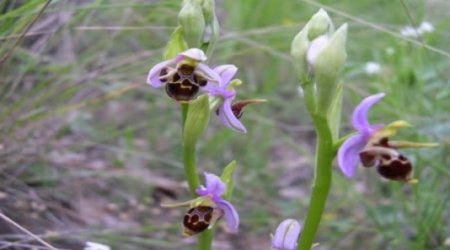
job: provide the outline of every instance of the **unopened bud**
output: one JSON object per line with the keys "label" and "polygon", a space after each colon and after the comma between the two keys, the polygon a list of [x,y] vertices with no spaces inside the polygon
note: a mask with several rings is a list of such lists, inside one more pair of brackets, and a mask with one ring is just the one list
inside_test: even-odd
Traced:
{"label": "unopened bud", "polygon": [[183,28],[184,38],[190,47],[200,47],[206,25],[202,7],[198,1],[194,0],[186,0],[183,4],[182,8],[179,13],[178,17],[179,25]]}
{"label": "unopened bud", "polygon": [[307,37],[308,35],[308,31],[304,29],[298,33],[294,38],[291,45],[291,56],[293,57],[294,61],[294,66],[296,70],[302,84],[306,83],[309,76],[308,69],[308,65],[306,61],[306,56],[310,43]]}
{"label": "unopened bud", "polygon": [[213,0],[203,0],[201,4],[202,9],[205,21],[208,25],[208,23],[212,23],[215,16],[215,1]]}
{"label": "unopened bud", "polygon": [[295,250],[297,245],[297,240],[299,236],[301,230],[301,226],[300,225],[296,220],[292,219],[287,219],[280,223],[280,224],[277,228],[272,240],[272,249],[275,250]]}
{"label": "unopened bud", "polygon": [[310,20],[305,26],[294,38],[291,45],[291,54],[294,59],[294,66],[295,66],[300,79],[303,84],[306,83],[307,79],[309,78],[310,68],[307,61],[307,54],[311,46],[313,45],[312,42],[319,37],[328,37],[334,30],[334,25],[325,10],[320,9],[316,14],[312,16]]}
{"label": "unopened bud", "polygon": [[291,47],[291,52],[298,75],[302,84],[312,83],[315,84],[314,91],[308,92],[314,95],[314,104],[320,112],[327,112],[333,99],[337,84],[338,77],[344,65],[346,58],[346,52],[345,47],[347,31],[346,23],[335,32],[333,23],[325,10],[320,9],[296,36],[293,41]]}
{"label": "unopened bud", "polygon": [[202,8],[205,21],[205,27],[202,38],[200,47],[205,51],[209,57],[212,53],[219,35],[219,23],[216,16],[215,11],[215,0],[203,0],[202,4]]}
{"label": "unopened bud", "polygon": [[330,104],[334,95],[338,78],[344,66],[347,55],[345,45],[346,45],[347,25],[343,24],[326,42],[322,43],[315,53],[317,53],[314,59],[310,62],[310,66],[315,78],[318,92],[318,108],[323,111],[327,111]]}
{"label": "unopened bud", "polygon": [[320,36],[330,34],[335,31],[334,30],[334,26],[331,19],[330,18],[325,10],[321,9],[318,12],[312,16],[309,22],[308,39],[311,41]]}

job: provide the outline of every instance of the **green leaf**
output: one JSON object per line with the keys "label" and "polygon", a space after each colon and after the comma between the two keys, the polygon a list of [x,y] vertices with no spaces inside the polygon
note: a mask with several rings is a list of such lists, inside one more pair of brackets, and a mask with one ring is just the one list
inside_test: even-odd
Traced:
{"label": "green leaf", "polygon": [[329,110],[328,115],[329,124],[331,133],[332,133],[333,142],[336,142],[339,138],[339,131],[341,119],[342,106],[343,92],[343,84],[341,83],[336,86],[336,91]]}
{"label": "green leaf", "polygon": [[210,113],[209,106],[209,99],[207,94],[199,96],[196,100],[190,102],[189,105],[183,131],[183,141],[185,145],[195,145],[195,144],[200,136],[206,128],[209,122]]}
{"label": "green leaf", "polygon": [[221,180],[226,184],[226,191],[224,195],[225,200],[226,199],[230,199],[232,194],[233,188],[234,187],[233,174],[235,170],[236,166],[236,161],[233,160],[233,161],[228,164],[224,169],[221,176]]}
{"label": "green leaf", "polygon": [[170,39],[165,48],[164,52],[163,57],[165,60],[173,58],[179,54],[180,53],[188,49],[188,46],[183,36],[183,30],[181,26],[178,26],[171,35]]}

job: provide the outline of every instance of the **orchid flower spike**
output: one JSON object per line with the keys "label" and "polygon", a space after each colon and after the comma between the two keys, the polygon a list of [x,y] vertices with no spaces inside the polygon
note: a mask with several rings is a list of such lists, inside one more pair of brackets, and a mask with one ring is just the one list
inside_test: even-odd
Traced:
{"label": "orchid flower spike", "polygon": [[412,182],[412,165],[410,161],[398,151],[399,148],[424,147],[430,147],[438,145],[431,143],[420,143],[401,141],[390,141],[390,137],[396,134],[399,129],[410,126],[406,121],[396,121],[386,126],[381,124],[371,125],[368,120],[368,114],[373,105],[380,101],[386,94],[380,93],[365,98],[354,110],[352,116],[352,125],[359,132],[352,136],[345,141],[339,149],[338,154],[338,165],[345,176],[350,178],[355,175],[359,162],[365,167],[376,166],[378,172],[382,177],[393,180],[408,182]]}
{"label": "orchid flower spike", "polygon": [[275,234],[272,239],[272,250],[295,250],[297,247],[297,241],[300,234],[301,228],[299,222],[293,219],[287,219],[280,223],[280,224],[277,228]]}
{"label": "orchid flower spike", "polygon": [[201,232],[214,226],[218,219],[224,218],[228,229],[232,232],[236,232],[239,225],[239,216],[233,205],[222,197],[226,190],[226,184],[217,176],[206,172],[204,173],[206,184],[199,187],[196,191],[199,196],[196,199],[178,204],[170,205],[163,205],[161,206],[168,207],[189,206],[190,208],[183,218],[183,225],[184,227],[183,236],[191,236]]}
{"label": "orchid flower spike", "polygon": [[236,96],[236,92],[234,89],[235,86],[240,84],[242,82],[236,79],[232,80],[238,69],[233,65],[230,64],[226,65],[222,65],[213,69],[220,77],[220,82],[218,86],[210,84],[204,88],[212,96],[221,98],[221,103],[216,112],[220,120],[225,126],[234,130],[241,133],[246,133],[246,129],[244,125],[239,120],[243,114],[243,109],[246,105],[256,103],[265,102],[265,99],[252,99],[234,102],[233,102]]}
{"label": "orchid flower spike", "polygon": [[186,102],[194,99],[197,93],[209,84],[219,84],[220,80],[219,75],[205,64],[201,63],[207,60],[207,58],[203,51],[197,48],[191,48],[177,55],[175,58],[161,62],[156,65],[149,71],[147,79],[148,84],[155,88],[159,88],[165,86],[166,92],[169,96],[177,101]]}

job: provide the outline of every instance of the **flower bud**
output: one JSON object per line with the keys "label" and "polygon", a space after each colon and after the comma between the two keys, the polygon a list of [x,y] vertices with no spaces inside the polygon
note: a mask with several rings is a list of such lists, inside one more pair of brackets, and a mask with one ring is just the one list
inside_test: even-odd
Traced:
{"label": "flower bud", "polygon": [[202,38],[200,48],[202,48],[206,53],[209,57],[211,55],[218,37],[219,33],[219,23],[215,14],[215,0],[203,0],[202,4],[201,4],[205,21],[205,27]]}
{"label": "flower bud", "polygon": [[219,34],[219,23],[217,19],[218,18],[214,16],[214,18],[212,22],[207,24],[204,31],[202,39],[200,48],[201,48],[205,51],[208,56],[212,56],[211,55],[215,47]]}
{"label": "flower bud", "polygon": [[334,25],[326,12],[322,9],[316,13],[294,39],[291,46],[291,54],[294,59],[294,64],[302,84],[311,83],[315,83],[314,91],[310,92],[314,95],[315,104],[320,112],[326,113],[333,99],[339,74],[342,70],[346,57],[346,52],[345,47],[347,31],[347,25],[345,24],[334,33]]}
{"label": "flower bud", "polygon": [[184,0],[182,8],[178,16],[180,25],[183,29],[185,39],[189,47],[195,47],[200,48],[205,51],[208,56],[211,55],[219,34],[219,26],[217,18],[215,14],[215,4],[214,0]]}
{"label": "flower bud", "polygon": [[[316,53],[316,57],[312,58],[308,57],[311,69],[313,72],[316,82],[318,92],[317,93],[318,97],[317,101],[319,110],[327,111],[330,104],[334,95],[338,78],[344,66],[347,55],[345,45],[346,45],[347,25],[343,24],[329,39],[322,39],[319,45],[315,47],[311,46],[310,50],[307,54],[311,56],[312,53]],[[321,38],[319,36],[316,40]]]}
{"label": "flower bud", "polygon": [[293,57],[294,61],[294,66],[296,70],[302,84],[306,84],[307,80],[309,77],[308,70],[308,66],[306,60],[306,54],[310,43],[307,37],[308,36],[308,32],[305,26],[305,29],[304,29],[297,34],[294,38],[291,45],[291,56]]}
{"label": "flower bud", "polygon": [[310,69],[306,60],[306,56],[309,49],[312,41],[320,36],[324,36],[328,37],[334,30],[334,25],[325,10],[320,9],[310,20],[305,26],[294,38],[291,45],[291,54],[294,59],[294,66],[295,66],[300,79],[304,85],[309,77],[308,76]]}
{"label": "flower bud", "polygon": [[321,9],[318,12],[312,16],[309,22],[310,25],[308,31],[308,39],[311,41],[320,36],[334,32],[334,26],[331,19],[330,18],[325,10]]}
{"label": "flower bud", "polygon": [[272,249],[275,250],[295,250],[297,245],[297,240],[299,236],[301,229],[300,223],[293,219],[287,219],[280,223],[280,224],[277,228],[272,240]]}
{"label": "flower bud", "polygon": [[184,37],[185,41],[188,43],[189,47],[200,47],[201,42],[205,29],[206,23],[205,25],[205,20],[201,4],[196,0],[187,0],[183,2],[183,6],[178,15],[178,20],[180,25],[183,29]]}
{"label": "flower bud", "polygon": [[204,18],[206,23],[212,23],[215,16],[215,1],[213,0],[203,0],[201,4],[202,9]]}

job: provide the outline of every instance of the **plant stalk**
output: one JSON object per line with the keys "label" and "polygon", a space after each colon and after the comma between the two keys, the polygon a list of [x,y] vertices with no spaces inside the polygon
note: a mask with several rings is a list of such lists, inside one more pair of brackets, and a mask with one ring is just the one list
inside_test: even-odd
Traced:
{"label": "plant stalk", "polygon": [[332,163],[334,156],[332,133],[331,133],[326,116],[322,116],[314,113],[311,114],[313,120],[317,135],[315,167],[314,179],[312,189],[312,194],[310,200],[310,205],[302,232],[298,242],[298,250],[310,250],[313,244],[319,226],[326,202],[331,184],[332,176]]}
{"label": "plant stalk", "polygon": [[[196,144],[187,144],[183,143],[183,160],[185,173],[188,183],[190,191],[193,197],[197,196],[195,189],[196,190],[200,186],[200,182],[199,178],[197,174],[196,161]],[[212,242],[214,234],[213,228],[205,231],[198,235],[198,245],[197,250],[211,250]],[[184,131],[184,127],[187,116],[188,115],[189,105],[188,103],[181,103],[182,113],[182,131]]]}

